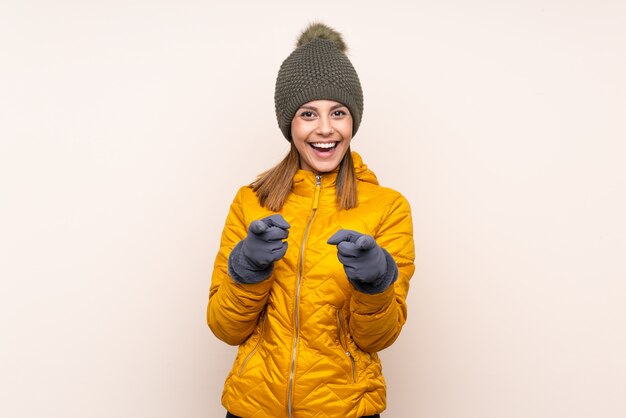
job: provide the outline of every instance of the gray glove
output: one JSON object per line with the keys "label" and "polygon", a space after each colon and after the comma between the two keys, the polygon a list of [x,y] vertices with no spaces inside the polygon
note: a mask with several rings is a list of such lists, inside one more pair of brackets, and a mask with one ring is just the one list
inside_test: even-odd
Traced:
{"label": "gray glove", "polygon": [[249,227],[247,237],[238,243],[231,252],[228,263],[228,272],[235,281],[248,284],[261,282],[269,277],[273,270],[273,263],[283,257],[286,253],[288,244],[283,240],[287,238],[290,226],[280,214],[275,214],[262,219],[253,221]]}
{"label": "gray glove", "polygon": [[343,265],[346,275],[354,287],[361,292],[371,294],[382,293],[397,279],[398,271],[395,261],[389,253],[378,245],[373,237],[352,230],[340,229],[327,242],[332,245],[337,245],[338,258]]}

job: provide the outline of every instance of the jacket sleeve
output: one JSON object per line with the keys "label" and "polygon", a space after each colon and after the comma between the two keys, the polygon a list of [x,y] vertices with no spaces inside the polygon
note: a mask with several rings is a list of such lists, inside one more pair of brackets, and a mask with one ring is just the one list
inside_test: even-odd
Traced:
{"label": "jacket sleeve", "polygon": [[210,289],[207,313],[207,322],[211,330],[218,338],[231,345],[238,345],[244,342],[253,331],[257,323],[259,315],[266,303],[273,279],[272,277],[257,284],[238,284],[228,275],[228,258],[232,250],[237,243],[246,237],[248,226],[244,218],[243,205],[243,197],[246,187],[240,189],[231,205],[221,237],[220,247],[215,260]]}
{"label": "jacket sleeve", "polygon": [[375,237],[378,244],[390,253],[398,266],[398,280],[382,293],[372,295],[357,291],[353,293],[350,304],[351,313],[349,327],[355,343],[363,350],[369,352],[377,352],[391,345],[399,335],[407,317],[406,299],[409,287],[409,281],[414,272],[414,254],[413,227],[410,207],[408,201],[400,194],[387,208]]}

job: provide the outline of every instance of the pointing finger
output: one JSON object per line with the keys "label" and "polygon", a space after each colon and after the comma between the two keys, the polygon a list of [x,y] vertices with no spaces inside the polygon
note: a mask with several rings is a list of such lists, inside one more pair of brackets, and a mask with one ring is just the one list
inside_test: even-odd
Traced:
{"label": "pointing finger", "polygon": [[284,218],[281,214],[277,214],[266,217],[262,220],[269,226],[274,226],[282,229],[286,229],[290,228],[290,225]]}
{"label": "pointing finger", "polygon": [[332,245],[336,245],[343,241],[355,242],[361,234],[358,232],[351,230],[341,229],[334,234],[334,235],[330,237],[327,243]]}

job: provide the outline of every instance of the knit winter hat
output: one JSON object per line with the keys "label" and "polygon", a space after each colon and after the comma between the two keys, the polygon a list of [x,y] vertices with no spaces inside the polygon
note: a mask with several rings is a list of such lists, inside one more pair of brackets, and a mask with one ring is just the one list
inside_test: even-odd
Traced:
{"label": "knit winter hat", "polygon": [[300,106],[310,101],[324,99],[338,101],[349,108],[353,121],[353,137],[357,131],[363,114],[363,95],[358,75],[345,53],[347,48],[340,34],[332,28],[320,23],[313,23],[306,28],[299,37],[295,50],[283,61],[277,77],[275,89],[275,108],[279,126],[284,136],[291,142],[291,124],[296,112]]}

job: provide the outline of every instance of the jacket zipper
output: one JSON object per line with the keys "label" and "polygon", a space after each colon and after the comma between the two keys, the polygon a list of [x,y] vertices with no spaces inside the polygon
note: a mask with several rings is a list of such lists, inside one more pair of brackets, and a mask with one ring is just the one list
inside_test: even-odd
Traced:
{"label": "jacket zipper", "polygon": [[305,248],[306,243],[310,227],[315,216],[317,210],[321,188],[321,175],[316,175],[316,181],[315,192],[313,202],[312,213],[310,217],[303,236],[301,244],[301,253],[298,266],[298,275],[295,298],[294,313],[295,332],[292,350],[291,361],[291,365],[289,378],[288,395],[288,414],[289,418],[292,418],[293,410],[293,394],[295,367],[298,340],[299,338],[299,309],[300,287],[302,278]]}
{"label": "jacket zipper", "polygon": [[240,377],[247,363],[258,350],[260,346],[261,341],[263,337],[265,325],[265,321],[264,312],[261,317],[261,325],[260,330],[259,337],[253,349],[245,358],[240,367],[238,371],[238,377]]}
{"label": "jacket zipper", "polygon": [[353,383],[356,383],[355,370],[355,360],[348,348],[347,342],[345,339],[345,335],[343,331],[343,316],[342,318],[339,308],[337,311],[338,324],[339,336],[340,343],[345,350],[345,353],[351,362],[351,370]]}

